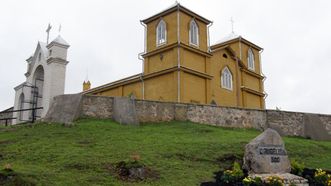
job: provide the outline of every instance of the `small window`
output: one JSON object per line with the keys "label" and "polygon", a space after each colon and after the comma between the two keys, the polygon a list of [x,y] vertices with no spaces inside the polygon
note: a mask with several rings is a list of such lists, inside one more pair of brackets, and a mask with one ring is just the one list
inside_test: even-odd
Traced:
{"label": "small window", "polygon": [[254,59],[254,54],[251,48],[248,50],[248,68],[249,70],[253,70],[254,72],[255,68]]}
{"label": "small window", "polygon": [[193,18],[190,23],[189,38],[190,45],[191,44],[197,46],[199,45],[199,29],[197,24]]}
{"label": "small window", "polygon": [[233,89],[232,82],[232,75],[229,69],[227,68],[229,67],[225,67],[222,71],[221,78],[221,87],[226,89],[231,90]]}
{"label": "small window", "polygon": [[225,58],[227,58],[229,57],[225,54],[223,54],[224,59]]}
{"label": "small window", "polygon": [[38,61],[42,60],[41,59],[41,53],[39,53],[38,56]]}
{"label": "small window", "polygon": [[156,42],[157,46],[159,46],[166,43],[166,34],[167,36],[166,29],[166,23],[162,20],[158,23],[156,31]]}
{"label": "small window", "polygon": [[49,56],[53,55],[52,54],[52,50],[49,51]]}

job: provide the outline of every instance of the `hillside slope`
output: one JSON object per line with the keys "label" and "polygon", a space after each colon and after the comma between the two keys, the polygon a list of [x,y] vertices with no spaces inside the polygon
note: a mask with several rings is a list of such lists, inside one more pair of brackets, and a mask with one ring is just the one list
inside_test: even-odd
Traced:
{"label": "hillside slope", "polygon": [[[155,180],[150,179],[144,182],[135,183],[135,185],[196,185],[205,181],[212,181],[215,172],[228,166],[232,162],[223,160],[229,157],[242,157],[245,144],[258,135],[260,131],[240,129],[227,129],[184,122],[176,122],[157,124],[146,124],[138,127],[120,125],[109,120],[97,120],[87,119],[78,121],[71,127],[53,124],[41,124],[0,128],[0,169],[8,164],[17,172],[41,185],[132,185],[132,183],[118,180],[107,167],[123,160],[130,160],[132,155],[138,155],[141,162],[158,172],[160,178]],[[331,169],[331,142],[320,142],[297,138],[284,138],[290,159],[296,159],[305,162],[306,166],[313,168],[320,168]]]}

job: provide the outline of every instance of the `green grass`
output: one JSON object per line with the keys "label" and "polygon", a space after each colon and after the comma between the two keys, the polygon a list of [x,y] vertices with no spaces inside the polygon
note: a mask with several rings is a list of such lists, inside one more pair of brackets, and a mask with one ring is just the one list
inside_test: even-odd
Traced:
{"label": "green grass", "polygon": [[[196,124],[185,122],[174,122],[158,124],[145,124],[141,126],[123,126],[109,120],[99,120],[87,119],[76,122],[74,126],[70,127],[54,124],[39,124],[27,126],[19,126],[0,128],[0,168],[9,163],[14,170],[30,179],[35,180],[38,185],[130,185],[134,184],[117,180],[105,167],[123,160],[130,160],[130,155],[138,153],[142,162],[157,171],[160,175],[160,179],[134,183],[136,185],[196,185],[205,181],[213,181],[214,172],[218,171],[226,165],[216,159],[227,154],[243,155],[245,144],[258,135],[260,131],[240,129],[228,129]],[[284,138],[290,158],[305,162],[306,167],[331,169],[331,142],[320,142],[297,138]]]}

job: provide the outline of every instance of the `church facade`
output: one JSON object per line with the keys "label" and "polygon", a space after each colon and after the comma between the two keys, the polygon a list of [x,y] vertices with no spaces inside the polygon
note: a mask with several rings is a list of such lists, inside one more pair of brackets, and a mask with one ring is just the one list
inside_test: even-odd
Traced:
{"label": "church facade", "polygon": [[[38,42],[37,46],[32,56],[27,59],[27,72],[25,73],[26,81],[15,87],[15,93],[14,110],[21,110],[18,112],[14,112],[13,115],[14,120],[11,122],[14,124],[30,121],[34,118],[35,119],[43,118],[46,114],[50,105],[50,103],[55,96],[64,94],[66,66],[68,64],[67,57],[67,52],[69,45],[60,35],[50,43]],[[32,108],[40,108],[33,113]]]}
{"label": "church facade", "polygon": [[139,74],[132,76],[94,88],[90,89],[90,82],[84,82],[84,90],[82,94],[108,96],[129,96],[134,95],[137,99],[184,103],[207,104],[236,107],[261,109],[265,109],[265,96],[263,84],[264,77],[261,71],[261,63],[260,54],[263,49],[240,36],[232,34],[213,45],[209,45],[209,28],[212,22],[183,6],[177,3],[175,5],[161,12],[141,21],[145,28],[145,50],[141,56],[143,63],[143,72]]}

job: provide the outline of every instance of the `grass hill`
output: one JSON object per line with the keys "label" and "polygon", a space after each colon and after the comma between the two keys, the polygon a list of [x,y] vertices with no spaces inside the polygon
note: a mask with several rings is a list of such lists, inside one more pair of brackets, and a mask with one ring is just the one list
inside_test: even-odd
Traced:
{"label": "grass hill", "polygon": [[[69,127],[53,124],[43,124],[25,125],[0,128],[0,170],[5,166],[9,166],[26,179],[31,180],[39,185],[130,185],[134,183],[118,180],[109,168],[118,162],[130,160],[134,156],[138,156],[140,161],[159,174],[159,179],[149,179],[143,182],[135,182],[134,185],[197,185],[203,181],[213,181],[213,173],[229,166],[234,158],[242,159],[245,144],[258,135],[259,131],[249,129],[232,129],[222,128],[185,122],[175,122],[156,124],[145,124],[141,126],[124,126],[109,120],[84,119],[76,122],[74,126]],[[319,142],[300,138],[286,137],[284,138],[290,159],[296,159],[305,163],[307,167],[331,169],[331,142]]]}

